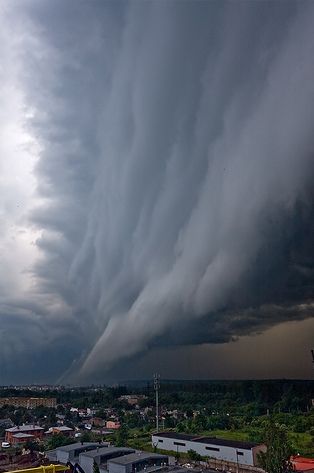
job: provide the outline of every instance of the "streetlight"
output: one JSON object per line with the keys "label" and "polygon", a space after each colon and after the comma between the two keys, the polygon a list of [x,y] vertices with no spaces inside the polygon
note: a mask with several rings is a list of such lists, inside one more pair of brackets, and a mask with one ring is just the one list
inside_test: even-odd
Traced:
{"label": "streetlight", "polygon": [[158,397],[160,385],[160,375],[156,373],[155,375],[154,373],[154,387],[156,399],[156,430],[158,434],[159,428],[159,401]]}
{"label": "streetlight", "polygon": [[178,447],[180,446],[176,445],[177,449],[176,456],[176,464],[178,464],[179,456]]}
{"label": "streetlight", "polygon": [[236,455],[237,465],[237,473],[239,473],[239,461],[238,457],[239,453],[237,449],[236,451]]}
{"label": "streetlight", "polygon": [[154,451],[155,454],[156,452],[156,448],[158,447],[159,439],[158,439],[156,443],[153,443]]}

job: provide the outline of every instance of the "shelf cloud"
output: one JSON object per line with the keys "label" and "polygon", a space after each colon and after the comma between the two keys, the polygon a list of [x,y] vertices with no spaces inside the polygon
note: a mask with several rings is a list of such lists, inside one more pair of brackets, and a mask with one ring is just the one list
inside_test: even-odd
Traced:
{"label": "shelf cloud", "polygon": [[[241,336],[261,332],[280,323],[313,317],[314,256],[313,252],[314,92],[314,5],[310,2],[88,2],[27,0],[23,5],[5,1],[0,9],[3,39],[0,43],[0,53],[8,65],[0,71],[0,87],[9,111],[14,137],[23,130],[25,141],[16,148],[2,150],[1,167],[11,158],[16,164],[22,151],[31,169],[15,171],[24,180],[0,187],[4,199],[13,203],[13,217],[9,204],[1,210],[0,237],[11,279],[0,274],[1,351],[8,361],[18,357],[17,372],[25,372],[26,360],[39,380],[44,376],[44,362],[38,353],[51,357],[48,378],[84,382],[155,347],[210,343],[226,343]],[[13,220],[19,253],[9,247],[7,226]],[[8,118],[0,113],[0,133],[7,128]],[[16,212],[17,198],[23,202],[23,209]],[[3,144],[10,139],[4,134]]]}

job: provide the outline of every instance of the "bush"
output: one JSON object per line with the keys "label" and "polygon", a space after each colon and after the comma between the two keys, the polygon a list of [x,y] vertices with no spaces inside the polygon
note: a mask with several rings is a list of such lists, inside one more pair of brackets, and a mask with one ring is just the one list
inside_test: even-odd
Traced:
{"label": "bush", "polygon": [[202,460],[202,456],[192,449],[191,449],[186,453],[188,453],[188,457],[189,457],[191,461],[200,461]]}

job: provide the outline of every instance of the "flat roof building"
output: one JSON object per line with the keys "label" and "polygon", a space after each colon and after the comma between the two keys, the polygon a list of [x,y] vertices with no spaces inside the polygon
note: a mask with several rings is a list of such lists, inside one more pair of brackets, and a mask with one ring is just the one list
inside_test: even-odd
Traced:
{"label": "flat roof building", "polygon": [[262,444],[216,438],[217,437],[201,437],[194,435],[175,433],[177,432],[160,432],[152,435],[152,445],[157,448],[175,452],[178,453],[182,452],[186,453],[190,450],[193,450],[203,457],[208,457],[219,460],[237,464],[257,466],[258,462],[257,456],[259,452],[266,451],[266,446]]}
{"label": "flat roof building", "polygon": [[114,447],[107,446],[103,447],[98,447],[90,451],[81,453],[79,456],[79,464],[83,469],[85,473],[93,473],[93,469],[94,461],[100,468],[101,472],[107,471],[107,465],[108,461],[114,458],[120,457],[124,455],[128,455],[135,452],[134,449],[119,447]]}
{"label": "flat roof building", "polygon": [[137,452],[139,453],[134,453],[117,458],[108,461],[108,469],[109,473],[137,473],[142,471],[151,472],[161,469],[169,464],[168,455],[163,455],[145,452]]}
{"label": "flat roof building", "polygon": [[5,405],[11,405],[15,407],[23,407],[27,409],[33,409],[40,406],[43,406],[51,408],[56,408],[57,403],[56,398],[36,397],[0,397],[0,407],[3,407]]}
{"label": "flat roof building", "polygon": [[[72,444],[59,447],[55,451],[56,460],[61,463],[66,464],[69,462],[73,463],[77,463],[79,460],[79,455],[84,452],[87,452],[91,450],[95,450],[98,447],[102,447],[108,445],[103,443],[101,444],[93,442],[78,442]],[[52,451],[50,455],[53,455]]]}

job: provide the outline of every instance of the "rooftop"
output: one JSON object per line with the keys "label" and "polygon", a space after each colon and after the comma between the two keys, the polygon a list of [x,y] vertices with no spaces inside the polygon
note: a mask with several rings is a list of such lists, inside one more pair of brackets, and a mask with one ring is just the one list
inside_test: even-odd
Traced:
{"label": "rooftop", "polygon": [[55,429],[61,431],[73,431],[73,429],[67,426],[57,426],[49,428],[52,430]]}
{"label": "rooftop", "polygon": [[249,450],[258,445],[260,445],[260,443],[241,441],[231,440],[212,437],[197,437],[199,438],[194,438],[193,441],[200,443],[215,445],[226,446],[236,448]]}
{"label": "rooftop", "polygon": [[258,445],[261,445],[258,443],[232,440],[224,439],[213,437],[200,437],[196,435],[192,435],[174,432],[170,431],[171,432],[161,432],[152,435],[159,437],[170,438],[178,440],[183,440],[196,442],[205,444],[225,446],[230,447],[237,448],[245,450],[249,450]]}
{"label": "rooftop", "polygon": [[[187,467],[185,467],[171,468],[171,473],[188,473],[186,472],[193,473],[200,473],[203,471],[201,470],[195,469],[190,466],[187,471]],[[216,470],[214,470],[206,469],[206,472],[209,473],[216,473]]]}
{"label": "rooftop", "polygon": [[138,453],[134,453],[116,458],[110,460],[110,463],[114,463],[122,465],[126,465],[135,463],[139,461],[151,459],[163,459],[167,460],[169,456],[165,455],[157,454],[145,452],[140,452]]}
{"label": "rooftop", "polygon": [[103,446],[105,447],[97,448],[94,450],[89,451],[85,452],[82,452],[82,455],[94,458],[98,456],[102,456],[109,455],[113,453],[122,452],[126,452],[133,453],[134,451],[133,449],[122,447],[115,447]]}
{"label": "rooftop", "polygon": [[16,438],[34,438],[34,436],[30,434],[24,433],[16,433],[18,434],[14,434],[13,437]]}
{"label": "rooftop", "polygon": [[29,424],[24,424],[26,425],[17,426],[10,428],[6,429],[6,432],[14,432],[12,433],[18,432],[22,432],[44,430],[43,428],[37,425]]}
{"label": "rooftop", "polygon": [[290,458],[291,461],[295,470],[297,471],[301,471],[314,470],[314,459],[312,458],[306,458],[298,455]]}
{"label": "rooftop", "polygon": [[46,451],[46,455],[49,459],[51,461],[57,461],[57,457],[56,450],[48,450],[50,451]]}
{"label": "rooftop", "polygon": [[198,436],[183,433],[179,433],[170,431],[171,432],[161,432],[155,433],[152,435],[160,437],[172,438],[180,440],[196,440],[194,439]]}
{"label": "rooftop", "polygon": [[77,442],[75,443],[63,446],[58,447],[57,450],[59,450],[69,452],[74,450],[81,449],[92,447],[101,447],[104,445],[102,444],[101,444],[93,442]]}

